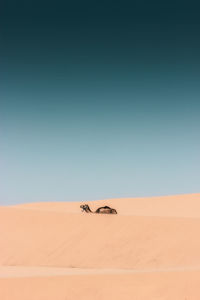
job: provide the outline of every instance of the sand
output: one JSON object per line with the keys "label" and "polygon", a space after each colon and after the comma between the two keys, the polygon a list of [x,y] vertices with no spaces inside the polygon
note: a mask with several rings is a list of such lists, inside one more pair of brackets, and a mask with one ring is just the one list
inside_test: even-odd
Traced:
{"label": "sand", "polygon": [[44,300],[109,299],[158,300],[162,299],[179,300],[200,300],[200,194],[192,194],[162,197],[111,199],[87,202],[93,210],[102,205],[108,205],[117,209],[119,215],[106,215],[86,214],[81,212],[79,202],[35,203],[0,207],[0,300]]}

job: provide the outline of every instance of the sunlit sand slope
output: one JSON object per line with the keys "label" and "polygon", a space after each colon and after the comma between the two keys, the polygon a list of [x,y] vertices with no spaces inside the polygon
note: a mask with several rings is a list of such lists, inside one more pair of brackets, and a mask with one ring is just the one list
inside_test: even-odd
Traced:
{"label": "sunlit sand slope", "polygon": [[115,215],[69,214],[57,212],[39,211],[5,207],[0,209],[0,265],[7,265],[43,266],[93,268],[145,268],[187,266],[200,266],[200,241],[199,237],[200,229],[200,218],[151,217]]}
{"label": "sunlit sand slope", "polygon": [[87,299],[91,300],[100,299],[117,299],[156,300],[171,299],[182,300],[200,299],[200,238],[200,194],[134,199],[116,199],[88,202],[92,209],[106,204],[118,210],[118,215],[103,215],[82,213],[80,209],[80,203],[39,203],[13,206],[9,207],[0,207],[0,299],[5,300],[46,300],[66,300]]}

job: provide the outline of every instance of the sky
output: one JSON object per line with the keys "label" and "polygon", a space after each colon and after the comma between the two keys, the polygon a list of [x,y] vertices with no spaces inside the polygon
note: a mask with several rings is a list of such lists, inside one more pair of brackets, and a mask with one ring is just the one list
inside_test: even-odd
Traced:
{"label": "sky", "polygon": [[200,163],[200,37],[200,28],[199,7],[190,1],[90,1],[2,0],[0,6],[0,200],[1,205],[43,201],[82,201],[112,198],[153,196],[192,193],[199,193]]}

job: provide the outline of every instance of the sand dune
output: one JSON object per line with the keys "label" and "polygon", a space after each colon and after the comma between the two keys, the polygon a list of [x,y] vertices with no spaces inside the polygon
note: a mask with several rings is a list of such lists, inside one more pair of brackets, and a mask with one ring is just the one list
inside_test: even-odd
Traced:
{"label": "sand dune", "polygon": [[[120,213],[120,215],[151,216],[164,216],[187,217],[200,217],[200,194],[192,194],[188,195],[184,195],[168,196],[145,198],[130,198],[110,199],[87,202],[89,201],[84,201],[90,204],[92,209],[94,210],[100,206],[105,205],[111,206],[116,208]],[[17,206],[21,208],[54,211],[59,211],[69,213],[80,213],[79,206],[83,202],[44,202],[40,203],[31,203],[19,205]]]}
{"label": "sand dune", "polygon": [[66,299],[143,299],[147,300],[164,299],[200,299],[200,239],[198,238],[200,230],[200,194],[174,196],[130,199],[114,199],[89,202],[92,209],[105,204],[118,209],[118,215],[101,215],[80,213],[79,203],[39,203],[19,205],[10,207],[0,207],[0,299],[35,299]]}

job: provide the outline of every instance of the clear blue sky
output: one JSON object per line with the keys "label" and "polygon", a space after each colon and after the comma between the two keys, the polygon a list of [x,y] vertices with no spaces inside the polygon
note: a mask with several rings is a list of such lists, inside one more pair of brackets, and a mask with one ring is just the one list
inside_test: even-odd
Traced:
{"label": "clear blue sky", "polygon": [[[94,15],[100,9],[92,6],[90,13],[82,8],[85,15],[74,24],[74,17],[67,22],[61,8],[57,8],[56,22],[51,16],[55,10],[54,5],[40,18],[36,15],[37,9],[29,9],[23,2],[18,15],[15,7],[5,7],[3,30],[4,51],[2,57],[0,100],[0,204],[9,204],[39,201],[62,201],[91,200],[115,197],[130,197],[163,195],[200,192],[199,180],[200,176],[200,128],[199,45],[196,38],[199,30],[198,21],[190,10],[190,19],[186,19],[187,9],[183,10],[183,15],[170,15],[170,9],[162,16],[163,8],[159,7],[157,12],[152,8],[146,10],[145,21],[142,7],[138,7],[137,17],[133,20],[132,15],[118,7],[117,15],[100,10],[102,15]],[[71,7],[72,16],[77,16],[75,7]],[[182,23],[180,28],[180,20],[188,20]],[[26,16],[31,10],[32,16]]]}

